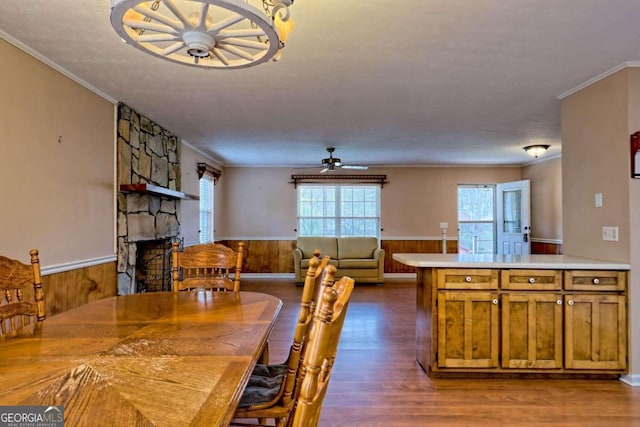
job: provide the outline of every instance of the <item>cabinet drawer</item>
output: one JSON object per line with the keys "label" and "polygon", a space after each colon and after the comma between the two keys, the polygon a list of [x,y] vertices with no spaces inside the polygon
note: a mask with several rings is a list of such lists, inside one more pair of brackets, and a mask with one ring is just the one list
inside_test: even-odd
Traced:
{"label": "cabinet drawer", "polygon": [[513,290],[560,290],[562,287],[562,271],[556,270],[537,270],[515,269],[501,271],[501,288]]}
{"label": "cabinet drawer", "polygon": [[570,270],[565,272],[564,285],[566,290],[605,291],[624,291],[626,287],[626,271],[609,271],[587,270]]}
{"label": "cabinet drawer", "polygon": [[498,270],[486,269],[439,269],[437,275],[438,289],[498,289]]}

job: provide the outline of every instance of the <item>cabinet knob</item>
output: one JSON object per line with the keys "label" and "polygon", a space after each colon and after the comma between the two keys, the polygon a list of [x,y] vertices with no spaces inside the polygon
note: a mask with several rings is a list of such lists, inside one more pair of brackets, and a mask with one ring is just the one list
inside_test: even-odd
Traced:
{"label": "cabinet knob", "polygon": [[569,300],[568,303],[568,305],[572,306],[573,304],[574,306],[574,301],[573,300]]}
{"label": "cabinet knob", "polygon": [[598,285],[600,282],[601,281],[597,278],[594,278],[592,281],[593,284]]}
{"label": "cabinet knob", "polygon": [[531,283],[532,284],[536,282],[536,279],[534,277],[530,277],[529,279],[529,283]]}
{"label": "cabinet knob", "polygon": [[471,282],[472,280],[471,276],[466,276],[465,279],[466,282]]}
{"label": "cabinet knob", "polygon": [[560,299],[558,299],[556,303],[558,304],[556,305],[562,305],[562,300]]}
{"label": "cabinet knob", "polygon": [[493,299],[492,302],[495,306],[496,305],[498,304],[498,299]]}

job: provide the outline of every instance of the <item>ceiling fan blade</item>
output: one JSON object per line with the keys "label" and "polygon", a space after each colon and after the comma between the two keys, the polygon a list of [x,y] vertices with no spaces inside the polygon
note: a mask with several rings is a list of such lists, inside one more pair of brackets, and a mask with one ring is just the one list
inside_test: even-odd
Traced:
{"label": "ceiling fan blade", "polygon": [[364,170],[368,170],[368,166],[354,165],[342,165],[341,167],[344,169]]}
{"label": "ceiling fan blade", "polygon": [[326,167],[320,171],[320,173],[324,173],[329,171],[330,169]]}

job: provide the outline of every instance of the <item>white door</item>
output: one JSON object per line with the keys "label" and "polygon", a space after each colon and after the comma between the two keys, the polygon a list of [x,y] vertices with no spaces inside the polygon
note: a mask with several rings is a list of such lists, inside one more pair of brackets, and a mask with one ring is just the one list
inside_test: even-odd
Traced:
{"label": "white door", "polygon": [[530,184],[529,180],[517,181],[497,184],[496,189],[497,250],[497,254],[530,254]]}

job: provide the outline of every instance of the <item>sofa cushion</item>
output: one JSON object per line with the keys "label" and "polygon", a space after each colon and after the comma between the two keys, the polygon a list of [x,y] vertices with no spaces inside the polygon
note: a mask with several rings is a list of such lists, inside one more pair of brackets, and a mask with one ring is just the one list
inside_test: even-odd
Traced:
{"label": "sofa cushion", "polygon": [[374,259],[340,259],[338,265],[340,269],[350,268],[365,269],[378,269],[378,261]]}
{"label": "sofa cushion", "polygon": [[[302,259],[300,263],[301,269],[306,270],[309,268],[309,262],[311,258],[304,258],[306,259]],[[333,265],[337,267],[339,266],[339,261],[336,259],[330,259],[329,262],[330,265]]]}
{"label": "sofa cushion", "polygon": [[343,237],[337,239],[338,243],[338,259],[342,260],[345,259],[361,259],[365,258],[372,259],[374,250],[378,248],[378,241],[376,237]]}
{"label": "sofa cushion", "polygon": [[303,252],[302,259],[308,259],[312,257],[314,250],[318,249],[322,256],[330,256],[333,260],[338,258],[337,242],[335,237],[320,237],[309,236],[305,237],[297,237],[297,247]]}

